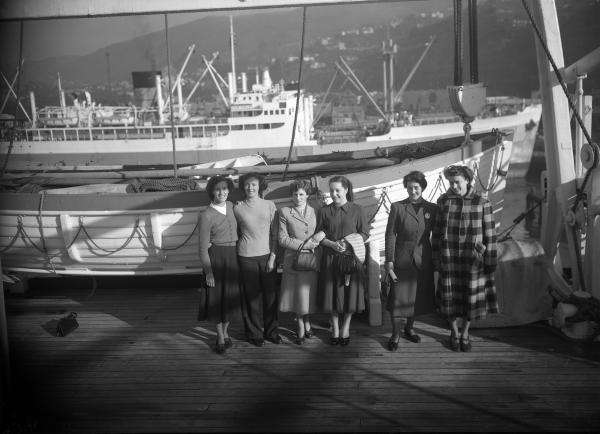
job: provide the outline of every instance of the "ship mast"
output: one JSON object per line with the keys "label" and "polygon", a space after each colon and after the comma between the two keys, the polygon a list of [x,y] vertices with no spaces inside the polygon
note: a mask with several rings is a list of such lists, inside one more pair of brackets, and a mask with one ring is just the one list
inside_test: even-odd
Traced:
{"label": "ship mast", "polygon": [[230,38],[231,60],[232,83],[232,87],[231,94],[233,98],[237,92],[237,81],[235,63],[235,35],[233,29],[233,18],[230,14]]}

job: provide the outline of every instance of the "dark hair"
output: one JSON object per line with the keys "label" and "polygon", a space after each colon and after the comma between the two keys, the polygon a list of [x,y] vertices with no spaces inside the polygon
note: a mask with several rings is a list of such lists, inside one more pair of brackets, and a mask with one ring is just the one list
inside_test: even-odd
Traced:
{"label": "dark hair", "polygon": [[344,188],[348,190],[347,191],[346,197],[348,201],[353,201],[353,188],[352,184],[349,179],[345,177],[340,175],[337,175],[330,178],[329,183],[330,184],[337,182],[341,183]]}
{"label": "dark hair", "polygon": [[448,179],[453,176],[461,176],[466,179],[469,184],[473,180],[474,174],[472,170],[468,167],[463,165],[452,165],[447,167],[443,170],[444,178]]}
{"label": "dark hair", "polygon": [[245,189],[244,187],[246,182],[251,179],[256,179],[259,184],[259,197],[263,198],[263,192],[268,188],[268,184],[265,180],[264,176],[254,172],[250,172],[239,177],[239,188],[243,191],[245,196]]}
{"label": "dark hair", "polygon": [[214,190],[217,184],[221,182],[226,182],[226,183],[230,193],[234,190],[234,186],[233,182],[230,178],[218,175],[212,177],[207,181],[206,190],[212,202],[214,199]]}
{"label": "dark hair", "polygon": [[412,171],[403,177],[403,184],[406,189],[408,185],[408,183],[415,182],[419,184],[421,186],[422,190],[425,190],[427,186],[427,182],[425,176],[422,172],[418,171]]}
{"label": "dark hair", "polygon": [[302,189],[309,195],[311,194],[312,188],[310,181],[302,179],[301,180],[297,180],[292,182],[289,186],[290,190],[290,194],[292,194],[301,189]]}

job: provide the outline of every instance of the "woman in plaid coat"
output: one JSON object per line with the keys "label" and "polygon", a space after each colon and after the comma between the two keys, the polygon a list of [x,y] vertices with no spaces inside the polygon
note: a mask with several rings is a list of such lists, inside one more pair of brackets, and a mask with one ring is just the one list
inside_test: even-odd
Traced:
{"label": "woman in plaid coat", "polygon": [[[449,166],[443,171],[450,184],[450,189],[439,197],[438,202],[440,209],[433,233],[432,242],[434,267],[440,274],[438,293],[441,313],[448,319],[451,329],[450,346],[452,350],[470,351],[469,327],[472,320],[483,318],[488,313],[496,313],[498,308],[495,290],[494,275],[497,264],[497,247],[493,211],[489,201],[474,191],[471,185],[473,178],[473,171],[465,166]],[[459,334],[457,318],[463,318],[462,332]]]}

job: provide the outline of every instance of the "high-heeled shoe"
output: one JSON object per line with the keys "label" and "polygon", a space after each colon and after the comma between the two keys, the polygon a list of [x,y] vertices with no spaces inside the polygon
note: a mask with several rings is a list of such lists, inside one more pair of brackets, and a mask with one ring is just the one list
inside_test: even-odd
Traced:
{"label": "high-heeled shoe", "polygon": [[406,339],[414,343],[418,343],[422,341],[421,340],[420,336],[415,333],[414,332],[412,329],[408,330],[409,329],[404,329],[403,335],[405,339]]}
{"label": "high-heeled shoe", "polygon": [[459,351],[460,347],[460,345],[459,338],[452,332],[450,336],[450,341],[449,345],[451,350],[456,352]]}
{"label": "high-heeled shoe", "polygon": [[309,339],[315,336],[315,334],[312,328],[308,330],[306,330],[304,334],[305,338]]}
{"label": "high-heeled shoe", "polygon": [[295,339],[295,343],[298,345],[303,345],[305,342],[305,336],[301,337],[298,337]]}
{"label": "high-heeled shoe", "polygon": [[339,344],[340,344],[340,339],[342,338],[336,337],[330,337],[330,345],[335,346]]}
{"label": "high-heeled shoe", "polygon": [[472,348],[472,345],[470,340],[469,337],[465,338],[462,335],[460,338],[460,350],[463,352],[470,352]]}
{"label": "high-heeled shoe", "polygon": [[345,337],[347,338],[340,337],[339,340],[339,342],[341,346],[345,346],[349,345],[350,341],[350,337]]}
{"label": "high-heeled shoe", "polygon": [[392,337],[388,342],[388,350],[393,352],[398,350],[398,341],[396,340]]}
{"label": "high-heeled shoe", "polygon": [[215,350],[216,348],[216,353],[222,355],[226,353],[226,345],[224,344],[220,344],[217,339]]}

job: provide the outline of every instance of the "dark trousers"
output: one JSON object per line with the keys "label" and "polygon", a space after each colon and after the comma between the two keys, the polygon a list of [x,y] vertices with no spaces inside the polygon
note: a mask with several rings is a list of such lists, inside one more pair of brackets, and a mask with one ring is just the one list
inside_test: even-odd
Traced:
{"label": "dark trousers", "polygon": [[[279,291],[276,270],[270,272],[266,271],[269,255],[251,257],[239,257],[240,272],[242,292],[243,316],[245,331],[247,339],[273,338],[278,334],[278,321]],[[262,308],[262,320],[261,317],[261,306]],[[264,328],[264,332],[260,329]]]}

